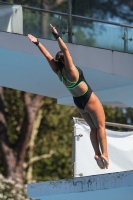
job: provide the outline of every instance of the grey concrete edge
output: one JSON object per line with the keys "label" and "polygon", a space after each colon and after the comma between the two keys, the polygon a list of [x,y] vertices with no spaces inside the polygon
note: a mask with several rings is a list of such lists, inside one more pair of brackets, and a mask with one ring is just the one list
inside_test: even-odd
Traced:
{"label": "grey concrete edge", "polygon": [[124,187],[128,187],[133,186],[133,170],[132,170],[130,171],[129,171],[114,173],[98,175],[83,177],[76,178],[72,178],[54,181],[40,182],[38,183],[28,184],[28,197],[33,198],[35,198],[45,196],[63,194],[76,193],[83,192],[99,190],[104,190],[108,189]]}

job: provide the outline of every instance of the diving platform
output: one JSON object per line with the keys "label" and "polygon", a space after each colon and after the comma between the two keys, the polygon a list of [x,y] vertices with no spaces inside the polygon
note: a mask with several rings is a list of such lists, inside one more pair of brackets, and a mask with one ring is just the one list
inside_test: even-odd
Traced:
{"label": "diving platform", "polygon": [[28,197],[31,198],[42,200],[56,200],[54,199],[63,200],[74,200],[72,199],[81,200],[81,199],[88,200],[113,200],[119,200],[117,199],[124,200],[132,200],[133,198],[133,171],[125,171],[127,172],[122,172],[114,173],[99,175],[82,177],[65,179],[64,180],[60,180],[44,182],[29,184],[28,187]]}
{"label": "diving platform", "polygon": [[[68,13],[55,12],[50,10],[41,9],[8,3],[4,2],[0,2],[0,86],[16,89],[17,90],[29,92],[49,97],[56,98],[58,104],[74,106],[73,99],[69,92],[65,87],[58,79],[51,69],[46,59],[34,44],[30,42],[27,36],[28,33],[35,35],[54,57],[56,53],[60,50],[57,41],[53,40],[53,37],[51,33],[50,28],[46,27],[44,31],[46,35],[41,35],[41,32],[37,32],[32,23],[33,19],[37,17],[37,12],[41,14],[49,14],[49,22],[58,25],[59,32],[64,41],[69,41],[70,32],[72,32],[72,28],[76,31],[76,27],[70,27],[71,21],[67,22]],[[81,42],[76,36],[75,31],[73,37],[73,42],[66,43],[73,59],[74,64],[83,70],[86,80],[103,104],[124,107],[133,107],[133,48],[132,44],[133,26],[87,18],[80,16],[71,16],[77,20],[81,20],[87,24],[85,31],[94,31],[93,38],[94,42],[93,46],[89,46],[89,44],[84,41]],[[65,23],[69,30],[67,35],[63,34],[63,29],[61,21],[62,19]],[[28,27],[24,16],[30,21],[32,26]],[[89,26],[90,21],[92,25],[90,30]],[[80,22],[81,30],[83,25]],[[88,34],[87,39],[91,36]]]}
{"label": "diving platform", "polygon": [[[58,77],[54,74],[45,58],[35,45],[29,41],[28,37],[20,34],[16,34],[4,32],[0,32],[0,86],[11,88],[18,90],[25,91],[46,96],[56,98],[58,104],[74,106],[72,97],[69,92],[65,87],[58,79]],[[133,107],[133,54],[91,47],[68,43],[66,43],[70,51],[74,64],[82,69],[84,73],[86,79],[103,104],[125,107]],[[52,55],[54,57],[59,48],[57,41],[48,40],[39,38],[40,42],[45,46]]]}

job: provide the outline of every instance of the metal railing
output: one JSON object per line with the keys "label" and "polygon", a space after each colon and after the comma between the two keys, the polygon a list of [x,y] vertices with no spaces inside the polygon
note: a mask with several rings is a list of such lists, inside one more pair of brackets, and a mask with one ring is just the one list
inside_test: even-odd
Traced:
{"label": "metal railing", "polygon": [[[122,124],[118,123],[109,122],[105,122],[105,125],[108,126],[120,128],[131,129],[133,129],[133,125]],[[85,122],[87,124],[83,118],[80,118],[74,117],[74,119],[80,121],[81,122]],[[72,119],[73,119],[73,118],[72,117]]]}
{"label": "metal railing", "polygon": [[[127,33],[127,28],[133,29],[133,26],[125,24],[117,23],[108,21],[100,20],[92,18],[76,15],[73,15],[72,13],[72,9],[71,5],[70,0],[66,1],[68,2],[68,13],[61,12],[49,10],[38,8],[27,6],[22,5],[21,4],[22,8],[27,9],[34,11],[42,12],[46,13],[53,14],[61,16],[63,16],[67,17],[67,29],[69,29],[65,32],[63,33],[68,33],[68,42],[72,43],[72,38],[73,34],[72,29],[72,23],[73,19],[79,20],[82,21],[91,22],[95,22],[108,25],[112,25],[120,27],[122,27],[124,28],[124,32],[122,37],[121,38],[123,41],[123,47],[124,45],[123,51],[127,52],[127,43],[128,41],[132,41],[133,39],[133,38],[128,38]],[[0,1],[0,4],[7,5],[14,5],[14,4],[6,2],[4,2]],[[19,5],[18,3],[17,5]],[[112,50],[114,50],[113,48]]]}
{"label": "metal railing", "polygon": [[133,125],[122,124],[110,122],[105,122],[106,127],[107,126],[110,126],[120,128],[133,129]]}
{"label": "metal railing", "polygon": [[[106,24],[114,25],[123,27],[132,28],[133,28],[133,26],[132,26],[125,24],[117,23],[108,21],[95,19],[93,18],[85,17],[77,15],[73,15],[72,13],[72,18],[83,20],[89,21],[98,22]],[[37,11],[44,12],[52,14],[62,15],[63,16],[67,16],[71,14],[69,13],[67,13],[55,11],[44,9],[38,8],[27,6],[21,5],[23,8],[32,10]],[[0,1],[1,4],[14,5],[16,4],[14,4]],[[18,3],[17,5],[19,5]]]}

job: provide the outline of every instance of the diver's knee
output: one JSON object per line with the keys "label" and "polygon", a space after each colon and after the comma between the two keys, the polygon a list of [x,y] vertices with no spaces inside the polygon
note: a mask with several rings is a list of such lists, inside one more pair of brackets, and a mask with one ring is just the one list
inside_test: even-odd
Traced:
{"label": "diver's knee", "polygon": [[102,130],[106,129],[105,128],[105,125],[104,124],[100,124],[100,122],[97,127],[97,131]]}

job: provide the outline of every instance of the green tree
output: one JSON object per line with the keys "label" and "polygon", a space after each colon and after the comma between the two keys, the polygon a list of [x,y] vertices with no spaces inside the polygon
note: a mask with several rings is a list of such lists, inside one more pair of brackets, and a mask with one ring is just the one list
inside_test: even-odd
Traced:
{"label": "green tree", "polygon": [[[22,94],[21,100],[23,100],[23,108],[24,111],[23,116],[20,116],[22,111],[22,103],[18,102],[16,100],[11,98],[11,102],[9,103],[17,102],[11,107],[10,108],[10,112],[8,112],[9,107],[8,103],[5,109],[5,104],[3,88],[1,86],[0,89],[0,150],[1,152],[2,162],[4,169],[4,174],[7,178],[18,179],[23,183],[23,164],[26,152],[27,146],[29,141],[33,126],[34,121],[39,108],[40,108],[43,97],[39,95],[34,95],[32,99],[29,94],[25,92],[22,92],[21,96]],[[9,114],[7,121],[6,119],[6,112]],[[9,93],[10,97],[13,96],[12,92]],[[15,96],[16,99],[19,94]],[[14,133],[13,137],[12,138],[12,133]],[[11,130],[17,128],[13,131]],[[8,127],[8,123],[9,125],[9,130]]]}
{"label": "green tree", "polygon": [[[50,150],[53,150],[53,156],[49,159],[44,159],[39,162],[35,163],[34,162],[33,169],[34,167],[33,174],[33,179],[37,180],[41,180],[41,179],[45,180],[62,179],[62,178],[71,177],[71,163],[72,141],[72,123],[73,123],[71,119],[73,116],[80,116],[78,112],[77,111],[76,107],[72,107],[59,105],[58,106],[55,99],[48,99],[48,100],[45,104],[43,110],[43,116],[41,124],[40,124],[38,137],[36,139],[36,145],[34,151],[35,149],[35,155],[39,155],[39,146],[41,142],[42,146],[42,151],[46,154],[50,152]],[[43,173],[39,170],[39,169],[43,169]],[[35,173],[36,170],[36,175]]]}
{"label": "green tree", "polygon": [[[124,108],[114,107],[108,106],[104,106],[104,109],[106,117],[106,121],[111,122],[123,124],[127,124],[132,125],[133,123],[133,108]],[[132,131],[129,129],[119,128],[115,127],[106,127],[113,130],[127,131],[129,130]]]}
{"label": "green tree", "polygon": [[132,23],[132,16],[133,4],[132,0],[112,0],[114,1],[108,0],[88,0],[90,1],[82,0],[83,1],[78,0],[74,0],[72,1],[73,9],[73,14],[90,17],[92,18],[105,20],[108,21],[115,21],[116,17],[117,19],[117,20],[129,23]]}
{"label": "green tree", "polygon": [[[79,116],[75,107],[71,108],[71,110],[69,106],[62,106],[57,104],[55,99],[47,98],[39,95],[35,95],[24,92],[19,91],[6,88],[0,87],[0,92],[0,149],[2,161],[1,164],[1,171],[5,176],[5,177],[14,179],[19,178],[21,183],[23,183],[23,179],[27,182],[31,182],[31,179],[38,180],[42,179],[47,180],[53,178],[57,179],[66,177],[71,176],[71,138],[72,124],[71,117],[76,115]],[[29,171],[33,169],[33,177]],[[44,172],[45,167],[46,168],[45,173]]]}

